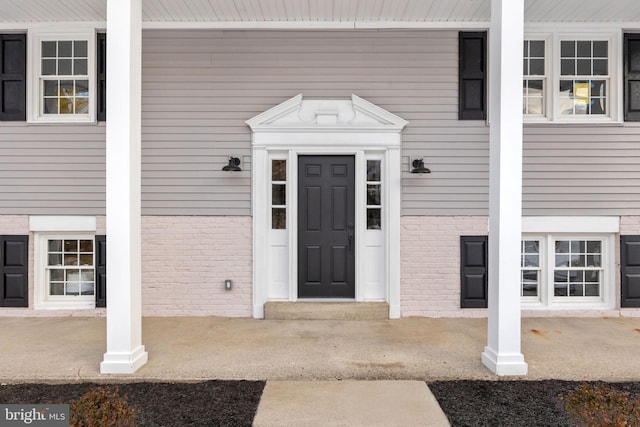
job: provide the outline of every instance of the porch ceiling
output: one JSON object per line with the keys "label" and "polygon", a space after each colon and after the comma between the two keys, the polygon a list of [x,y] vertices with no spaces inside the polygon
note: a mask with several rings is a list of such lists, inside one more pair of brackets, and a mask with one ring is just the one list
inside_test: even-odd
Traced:
{"label": "porch ceiling", "polygon": [[[143,20],[146,26],[158,26],[176,24],[199,26],[207,22],[210,26],[230,27],[237,26],[252,27],[286,26],[347,27],[395,26],[404,27],[468,25],[486,25],[490,18],[490,0],[143,0]],[[594,23],[599,22],[622,23],[640,23],[640,1],[633,0],[525,0],[525,21],[533,23],[550,22]],[[9,24],[80,21],[104,22],[106,18],[106,0],[0,0],[0,24]]]}

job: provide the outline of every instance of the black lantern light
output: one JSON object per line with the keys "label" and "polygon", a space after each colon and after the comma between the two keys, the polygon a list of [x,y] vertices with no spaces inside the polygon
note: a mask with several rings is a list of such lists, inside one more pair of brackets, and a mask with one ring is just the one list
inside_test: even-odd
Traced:
{"label": "black lantern light", "polygon": [[223,171],[240,171],[243,170],[239,167],[240,163],[240,159],[236,157],[230,157],[227,165],[222,168]]}
{"label": "black lantern light", "polygon": [[414,159],[412,163],[413,168],[410,173],[419,174],[426,174],[431,173],[430,169],[426,168],[423,159]]}

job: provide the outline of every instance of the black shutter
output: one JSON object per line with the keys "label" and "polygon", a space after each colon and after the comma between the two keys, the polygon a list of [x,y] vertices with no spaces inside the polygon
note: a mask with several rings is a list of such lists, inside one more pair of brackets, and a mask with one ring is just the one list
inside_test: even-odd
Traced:
{"label": "black shutter", "polygon": [[0,236],[0,307],[28,307],[28,242],[29,236]]}
{"label": "black shutter", "polygon": [[97,121],[106,121],[106,33],[97,33],[97,82],[96,86],[97,88]]}
{"label": "black shutter", "polygon": [[640,307],[640,236],[621,236],[621,242],[620,247],[621,251],[620,258],[621,280],[621,307]]}
{"label": "black shutter", "polygon": [[26,34],[0,34],[0,121],[22,121],[26,120]]}
{"label": "black shutter", "polygon": [[486,73],[487,51],[486,44],[487,36],[487,32],[459,32],[459,120],[482,120],[486,119]]}
{"label": "black shutter", "polygon": [[461,267],[460,271],[461,283],[461,308],[487,308],[488,304],[487,294],[488,284],[488,236],[461,236],[460,240],[461,258]]}
{"label": "black shutter", "polygon": [[625,118],[626,121],[640,121],[640,34],[625,34],[624,39],[624,74]]}
{"label": "black shutter", "polygon": [[106,235],[95,235],[95,257],[96,261],[95,272],[95,285],[96,307],[106,307]]}

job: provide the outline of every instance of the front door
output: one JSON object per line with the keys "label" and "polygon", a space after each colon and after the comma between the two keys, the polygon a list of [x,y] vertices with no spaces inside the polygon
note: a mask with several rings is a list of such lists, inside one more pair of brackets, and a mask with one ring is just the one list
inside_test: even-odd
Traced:
{"label": "front door", "polygon": [[355,238],[354,234],[355,204],[355,156],[299,156],[298,167],[298,298],[355,298]]}

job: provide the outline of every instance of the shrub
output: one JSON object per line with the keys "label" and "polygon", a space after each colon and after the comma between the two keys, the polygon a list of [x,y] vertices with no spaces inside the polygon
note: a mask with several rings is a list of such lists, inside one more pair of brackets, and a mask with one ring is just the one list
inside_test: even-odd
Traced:
{"label": "shrub", "polygon": [[578,426],[611,427],[636,426],[640,425],[640,398],[630,400],[627,393],[613,389],[603,384],[592,385],[587,383],[583,383],[572,391],[560,397],[568,413]]}
{"label": "shrub", "polygon": [[71,427],[131,427],[135,426],[135,410],[126,402],[126,397],[119,396],[118,391],[118,386],[114,387],[99,387],[95,389],[91,388],[82,396],[78,399],[71,402],[70,407],[70,423]]}

